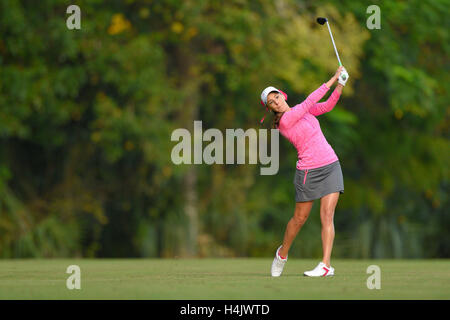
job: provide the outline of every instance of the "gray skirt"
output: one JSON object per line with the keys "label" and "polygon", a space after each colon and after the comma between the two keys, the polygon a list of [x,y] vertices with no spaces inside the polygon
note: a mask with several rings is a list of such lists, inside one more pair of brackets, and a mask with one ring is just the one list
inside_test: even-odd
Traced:
{"label": "gray skirt", "polygon": [[336,192],[344,193],[344,185],[343,176],[339,160],[322,167],[312,169],[302,170],[297,169],[294,177],[295,195],[296,202],[300,202],[309,201],[321,198],[328,194]]}

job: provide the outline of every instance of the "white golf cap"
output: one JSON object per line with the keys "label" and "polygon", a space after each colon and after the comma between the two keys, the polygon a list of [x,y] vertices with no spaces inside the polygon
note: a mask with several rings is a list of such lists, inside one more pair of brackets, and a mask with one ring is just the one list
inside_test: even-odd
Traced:
{"label": "white golf cap", "polygon": [[270,93],[275,91],[276,92],[281,93],[281,91],[276,88],[272,86],[269,86],[262,91],[261,96],[261,104],[264,106],[266,106],[267,102],[267,98]]}

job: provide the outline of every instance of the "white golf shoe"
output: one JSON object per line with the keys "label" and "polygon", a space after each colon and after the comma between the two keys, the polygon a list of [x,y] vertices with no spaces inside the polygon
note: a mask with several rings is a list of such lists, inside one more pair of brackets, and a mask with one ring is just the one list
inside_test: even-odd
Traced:
{"label": "white golf shoe", "polygon": [[330,266],[331,267],[327,267],[323,262],[320,262],[314,269],[309,271],[305,271],[304,274],[305,276],[314,277],[318,277],[333,276],[334,274],[334,268]]}
{"label": "white golf shoe", "polygon": [[279,251],[282,246],[280,246],[277,250],[272,265],[271,269],[271,273],[272,277],[279,277],[281,274],[283,270],[285,264],[288,258],[286,255],[286,259],[282,259],[279,255]]}

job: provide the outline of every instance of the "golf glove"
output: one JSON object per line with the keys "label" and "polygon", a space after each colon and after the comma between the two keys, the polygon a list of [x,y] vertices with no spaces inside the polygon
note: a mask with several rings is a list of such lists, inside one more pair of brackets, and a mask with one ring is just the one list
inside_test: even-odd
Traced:
{"label": "golf glove", "polygon": [[338,78],[338,83],[344,86],[345,86],[346,83],[349,77],[349,76],[345,68],[344,67],[340,74]]}

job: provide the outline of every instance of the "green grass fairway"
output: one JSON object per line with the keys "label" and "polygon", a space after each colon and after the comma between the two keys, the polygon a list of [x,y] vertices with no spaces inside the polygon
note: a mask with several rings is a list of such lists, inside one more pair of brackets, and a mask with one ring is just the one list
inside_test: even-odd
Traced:
{"label": "green grass fairway", "polygon": [[[450,299],[450,260],[333,260],[336,276],[325,278],[310,278],[302,276],[303,271],[311,269],[317,264],[317,260],[289,259],[283,274],[280,278],[271,278],[270,273],[271,259],[255,259],[237,258],[235,259],[125,259],[21,260],[0,260],[0,299],[200,299],[245,299],[271,300],[284,299],[290,300],[305,299]],[[67,290],[66,281],[70,275],[66,273],[67,266],[75,264],[81,268],[81,290]],[[366,285],[367,279],[370,275],[366,272],[368,265],[378,265],[381,269],[381,290],[369,290]]]}

